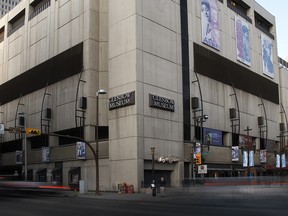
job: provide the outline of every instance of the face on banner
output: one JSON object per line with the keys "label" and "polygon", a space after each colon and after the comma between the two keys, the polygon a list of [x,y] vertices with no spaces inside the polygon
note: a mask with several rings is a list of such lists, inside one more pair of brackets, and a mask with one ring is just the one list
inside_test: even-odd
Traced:
{"label": "face on banner", "polygon": [[237,56],[237,60],[249,66],[251,65],[250,52],[250,37],[249,26],[247,21],[238,16],[235,16],[235,26],[236,44]]}
{"label": "face on banner", "polygon": [[218,10],[218,0],[201,0],[201,15],[202,35],[202,42],[218,50],[220,50],[220,33],[219,29]]}
{"label": "face on banner", "polygon": [[261,34],[261,38],[262,52],[262,57],[263,73],[267,75],[272,78],[274,78],[274,70],[273,59],[272,44],[272,40],[267,36],[263,34]]}

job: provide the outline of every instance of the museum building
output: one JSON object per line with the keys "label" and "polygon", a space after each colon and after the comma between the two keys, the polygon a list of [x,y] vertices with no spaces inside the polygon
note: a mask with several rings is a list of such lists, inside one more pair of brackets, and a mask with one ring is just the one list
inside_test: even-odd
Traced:
{"label": "museum building", "polygon": [[148,186],[152,179],[160,180],[161,175],[165,177],[169,186],[180,186],[194,178],[271,175],[286,171],[287,146],[286,141],[287,120],[285,111],[288,106],[286,99],[288,86],[287,63],[278,57],[277,47],[275,17],[253,0],[101,0],[23,0],[0,20],[0,132],[0,174],[12,174],[16,171],[27,180],[40,181],[56,181],[79,189],[80,180],[87,182],[88,190],[117,191],[122,183],[132,185],[135,191]]}

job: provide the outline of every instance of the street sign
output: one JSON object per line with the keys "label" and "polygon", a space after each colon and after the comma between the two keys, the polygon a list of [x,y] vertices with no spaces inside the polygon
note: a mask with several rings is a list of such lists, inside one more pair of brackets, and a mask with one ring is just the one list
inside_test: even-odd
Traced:
{"label": "street sign", "polygon": [[17,128],[9,127],[9,131],[8,129],[9,133],[13,133],[16,134],[21,132],[21,128],[15,127]]}
{"label": "street sign", "polygon": [[198,168],[198,174],[207,174],[207,165],[199,165]]}

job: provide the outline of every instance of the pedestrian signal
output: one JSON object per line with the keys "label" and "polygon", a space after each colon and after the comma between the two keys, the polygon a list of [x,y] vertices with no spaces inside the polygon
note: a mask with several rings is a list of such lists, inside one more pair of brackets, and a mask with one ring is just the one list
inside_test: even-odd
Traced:
{"label": "pedestrian signal", "polygon": [[196,164],[199,165],[201,164],[201,154],[196,154]]}
{"label": "pedestrian signal", "polygon": [[26,128],[25,131],[26,129],[26,134],[40,135],[41,133],[42,132],[38,129],[34,128]]}

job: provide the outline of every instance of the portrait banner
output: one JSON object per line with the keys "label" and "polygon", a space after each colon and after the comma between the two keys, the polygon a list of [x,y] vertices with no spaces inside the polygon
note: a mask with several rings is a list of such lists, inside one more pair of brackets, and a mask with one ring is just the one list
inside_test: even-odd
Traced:
{"label": "portrait banner", "polygon": [[233,146],[231,147],[232,151],[232,161],[239,161],[239,146]]}
{"label": "portrait banner", "polygon": [[237,60],[249,66],[251,66],[250,47],[250,34],[248,22],[242,18],[238,16],[235,16],[235,28],[236,44],[237,56]]}
{"label": "portrait banner", "polygon": [[86,146],[84,142],[77,142],[76,145],[76,154],[77,152],[76,157],[78,159],[86,159]]}
{"label": "portrait banner", "polygon": [[268,76],[272,78],[274,78],[274,70],[273,59],[272,40],[267,36],[263,34],[261,34],[261,39],[262,53],[262,57],[263,73]]}
{"label": "portrait banner", "polygon": [[212,47],[218,50],[220,50],[220,32],[219,28],[218,11],[218,0],[201,0],[201,15],[202,35],[202,42],[207,45]]}

